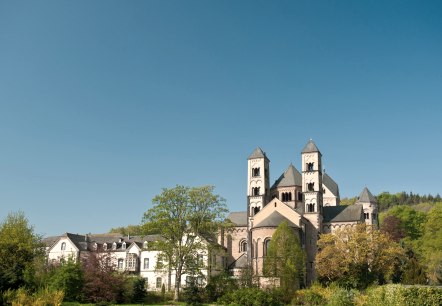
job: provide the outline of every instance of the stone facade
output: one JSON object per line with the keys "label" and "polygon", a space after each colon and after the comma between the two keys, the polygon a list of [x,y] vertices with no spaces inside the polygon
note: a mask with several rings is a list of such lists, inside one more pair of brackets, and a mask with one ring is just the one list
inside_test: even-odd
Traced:
{"label": "stone facade", "polygon": [[270,166],[270,160],[261,148],[255,149],[248,159],[247,188],[247,211],[230,213],[229,218],[236,226],[226,233],[227,237],[226,244],[228,265],[232,275],[239,275],[242,269],[251,268],[255,276],[262,276],[263,265],[268,245],[275,230],[281,222],[286,221],[300,237],[301,247],[305,250],[306,258],[306,277],[304,281],[307,286],[316,279],[315,260],[318,238],[323,233],[332,233],[338,229],[365,222],[377,226],[377,205],[375,199],[366,187],[362,192],[357,203],[349,206],[340,206],[340,200],[338,184],[327,174],[322,170],[322,154],[311,139],[301,152],[301,173],[291,164],[270,188],[269,176]]}

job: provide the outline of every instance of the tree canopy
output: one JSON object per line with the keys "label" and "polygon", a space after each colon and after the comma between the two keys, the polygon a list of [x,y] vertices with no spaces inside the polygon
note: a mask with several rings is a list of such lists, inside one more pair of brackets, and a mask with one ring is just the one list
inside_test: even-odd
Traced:
{"label": "tree canopy", "polygon": [[152,201],[153,205],[144,215],[143,221],[144,225],[143,228],[146,233],[154,232],[159,234],[163,239],[156,242],[154,246],[160,253],[161,261],[163,265],[158,265],[156,269],[171,269],[175,271],[176,278],[175,285],[175,301],[179,298],[181,283],[181,275],[188,273],[192,274],[200,268],[200,261],[195,262],[198,253],[203,249],[207,249],[207,244],[212,240],[216,241],[216,235],[218,231],[224,224],[224,218],[227,211],[225,200],[218,195],[213,194],[214,186],[190,187],[177,185],[175,188],[164,188],[161,194],[156,196]]}
{"label": "tree canopy", "polygon": [[299,235],[295,233],[293,228],[289,227],[288,223],[284,220],[278,227],[272,236],[264,263],[263,272],[265,276],[278,277],[280,278],[280,286],[286,296],[292,296],[295,290],[299,289],[304,280],[305,270],[305,255],[300,243]]}
{"label": "tree canopy", "polygon": [[0,225],[0,291],[7,289],[16,289],[27,284],[27,283],[33,275],[33,265],[35,260],[39,257],[44,255],[43,247],[40,236],[34,233],[33,227],[29,224],[23,212],[14,212],[9,214],[6,218]]}
{"label": "tree canopy", "polygon": [[363,288],[374,282],[382,283],[392,278],[398,263],[402,261],[405,257],[404,250],[387,236],[380,231],[369,228],[364,224],[339,230],[332,234],[322,234],[318,242],[318,252],[316,256],[316,268],[319,278],[326,283],[337,282],[342,285],[346,286]]}

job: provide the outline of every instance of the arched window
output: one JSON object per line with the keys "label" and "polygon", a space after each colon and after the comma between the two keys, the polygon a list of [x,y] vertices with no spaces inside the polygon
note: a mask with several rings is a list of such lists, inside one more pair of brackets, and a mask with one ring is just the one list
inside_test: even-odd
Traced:
{"label": "arched window", "polygon": [[307,212],[314,212],[315,210],[315,204],[307,204]]}
{"label": "arched window", "polygon": [[314,183],[308,183],[307,186],[308,191],[314,191]]}
{"label": "arched window", "polygon": [[260,168],[252,168],[252,175],[253,177],[260,176]]}
{"label": "arched window", "polygon": [[306,165],[307,171],[314,171],[314,163],[307,163]]}
{"label": "arched window", "polygon": [[244,239],[240,241],[239,248],[239,252],[246,252],[247,250],[247,241]]}
{"label": "arched window", "polygon": [[260,187],[253,187],[252,190],[252,195],[255,196],[259,196],[260,194]]}
{"label": "arched window", "polygon": [[61,244],[61,250],[66,250],[66,244],[67,243],[63,242]]}
{"label": "arched window", "polygon": [[263,255],[264,257],[267,256],[270,244],[271,239],[270,238],[266,238],[264,241],[263,248]]}

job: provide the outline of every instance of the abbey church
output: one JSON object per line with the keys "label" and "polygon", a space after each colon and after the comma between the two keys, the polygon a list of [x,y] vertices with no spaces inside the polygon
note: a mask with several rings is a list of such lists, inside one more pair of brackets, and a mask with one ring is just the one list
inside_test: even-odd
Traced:
{"label": "abbey church", "polygon": [[318,148],[310,139],[301,152],[301,166],[299,171],[291,163],[271,187],[269,177],[270,161],[265,152],[260,148],[256,148],[248,158],[247,191],[247,211],[230,213],[229,218],[235,226],[230,231],[224,243],[228,254],[228,267],[232,274],[237,275],[246,267],[251,267],[255,275],[261,275],[266,252],[273,234],[280,223],[286,221],[299,235],[302,247],[306,254],[306,275],[305,284],[310,284],[315,278],[315,257],[317,250],[317,241],[321,233],[332,233],[338,229],[364,223],[377,226],[378,222],[376,200],[367,188],[363,189],[356,203],[352,205],[340,205],[339,186],[322,168],[322,155]]}

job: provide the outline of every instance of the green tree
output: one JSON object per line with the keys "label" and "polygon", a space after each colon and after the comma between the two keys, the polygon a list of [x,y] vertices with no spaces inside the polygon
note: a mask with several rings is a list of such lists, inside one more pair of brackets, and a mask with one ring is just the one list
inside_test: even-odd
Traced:
{"label": "green tree", "polygon": [[174,271],[176,277],[175,286],[174,299],[178,300],[180,292],[182,275],[186,273],[195,273],[195,269],[198,269],[199,261],[194,262],[198,257],[198,253],[203,249],[208,248],[204,240],[209,241],[215,238],[218,231],[224,224],[224,220],[227,209],[225,204],[225,200],[218,195],[213,194],[214,186],[193,187],[193,188],[177,185],[176,187],[168,189],[163,189],[162,193],[153,199],[153,207],[146,212],[143,219],[145,233],[158,232],[162,239],[154,243],[153,247],[159,251],[159,258],[162,259],[162,265],[157,265],[156,269],[170,269]]}
{"label": "green tree", "polygon": [[0,292],[9,289],[16,289],[22,286],[28,285],[32,285],[32,278],[35,262],[39,257],[44,256],[44,248],[39,235],[35,234],[32,226],[30,225],[23,212],[15,212],[9,214],[6,218],[0,225]]}
{"label": "green tree", "polygon": [[143,234],[143,230],[141,225],[129,225],[125,227],[121,227],[111,228],[112,229],[108,232],[111,233],[118,233],[124,236],[134,236],[141,235]]}
{"label": "green tree", "polygon": [[320,280],[326,283],[336,282],[346,287],[360,288],[364,288],[374,282],[383,283],[392,278],[396,271],[398,265],[405,260],[405,252],[400,246],[380,231],[369,228],[364,224],[360,224],[356,226],[339,230],[332,234],[322,234],[318,242],[318,252],[316,256],[316,270]]}
{"label": "green tree", "polygon": [[404,231],[405,237],[412,241],[418,239],[422,236],[423,230],[423,226],[426,220],[426,214],[422,212],[416,210],[409,206],[403,205],[399,206],[395,206],[390,209],[381,215],[381,228],[383,224],[386,217],[390,216],[394,216],[400,219],[402,227]]}
{"label": "green tree", "polygon": [[56,290],[62,290],[64,293],[64,301],[82,301],[82,292],[84,279],[81,264],[69,257],[68,261],[56,268],[54,272],[49,281],[49,288]]}
{"label": "green tree", "polygon": [[272,236],[268,250],[265,258],[263,270],[264,275],[270,277],[278,277],[280,280],[280,287],[284,294],[286,296],[291,298],[295,290],[299,289],[304,279],[305,271],[305,255],[301,247],[299,235],[295,234],[294,229],[290,227],[286,221],[283,221],[278,227]]}
{"label": "green tree", "polygon": [[428,276],[431,282],[435,284],[442,284],[442,212],[442,203],[436,205],[429,211],[426,222],[423,227],[424,233],[421,240],[421,246],[422,252],[424,256],[427,267]]}

